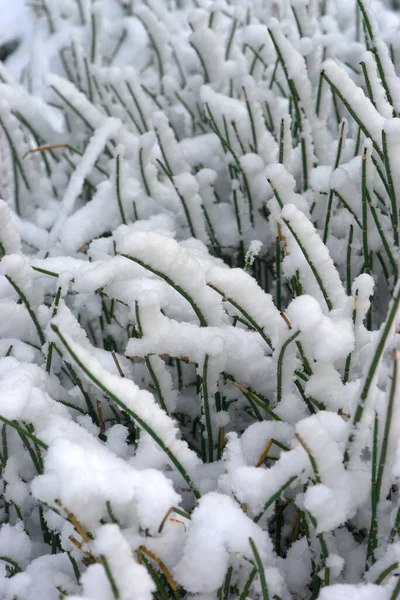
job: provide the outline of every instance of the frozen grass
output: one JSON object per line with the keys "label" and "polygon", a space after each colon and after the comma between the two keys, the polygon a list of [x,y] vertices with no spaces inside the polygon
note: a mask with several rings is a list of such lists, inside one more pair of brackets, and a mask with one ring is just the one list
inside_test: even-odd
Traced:
{"label": "frozen grass", "polygon": [[399,328],[400,78],[400,20],[388,5],[363,0],[275,1],[136,0],[132,2],[73,0],[41,0],[30,8],[35,27],[29,61],[17,83],[12,60],[0,70],[0,436],[0,600],[103,600],[322,599],[394,600],[400,596],[400,445]]}

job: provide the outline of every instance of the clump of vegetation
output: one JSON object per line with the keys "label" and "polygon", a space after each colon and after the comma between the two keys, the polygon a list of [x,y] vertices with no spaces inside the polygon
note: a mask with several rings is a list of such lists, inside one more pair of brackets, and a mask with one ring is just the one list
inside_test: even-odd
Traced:
{"label": "clump of vegetation", "polygon": [[4,66],[0,71],[0,287],[0,417],[1,423],[0,598],[53,600],[66,597],[100,599],[331,599],[350,593],[364,600],[394,600],[400,595],[399,420],[399,305],[400,101],[398,17],[378,2],[306,0],[263,2],[179,0],[114,1],[42,0],[31,9],[36,29],[31,58],[17,84]]}

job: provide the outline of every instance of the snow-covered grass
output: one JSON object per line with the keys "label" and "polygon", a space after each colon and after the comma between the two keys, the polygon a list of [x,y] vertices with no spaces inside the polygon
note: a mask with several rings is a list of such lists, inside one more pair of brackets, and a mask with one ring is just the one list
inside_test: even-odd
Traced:
{"label": "snow-covered grass", "polygon": [[400,378],[399,374],[400,36],[395,3],[361,0],[133,0],[40,0],[29,6],[31,27],[18,22],[23,44],[0,68],[0,471],[0,600],[148,600],[311,599],[394,600],[400,596]]}

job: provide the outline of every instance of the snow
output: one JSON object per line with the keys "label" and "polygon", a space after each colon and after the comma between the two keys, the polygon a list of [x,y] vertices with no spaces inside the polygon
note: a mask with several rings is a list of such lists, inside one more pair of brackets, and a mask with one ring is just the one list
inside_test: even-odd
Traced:
{"label": "snow", "polygon": [[[229,455],[227,456],[226,473],[219,478],[219,489],[222,491],[232,493],[242,504],[246,504],[253,515],[258,515],[263,509],[267,501],[277,493],[292,477],[296,477],[303,474],[309,466],[307,457],[300,448],[283,453],[277,462],[267,469],[258,468],[253,466],[235,465],[230,470]],[[229,440],[226,448],[229,450],[231,445],[235,445],[235,440],[233,437]]]}
{"label": "snow", "polygon": [[189,41],[201,60],[201,64],[205,67],[207,83],[211,82],[217,85],[223,79],[224,59],[224,48],[219,37],[215,31],[208,27],[208,13],[202,9],[195,10],[190,14],[189,21],[194,31],[190,36]]}
{"label": "snow", "polygon": [[29,564],[32,551],[32,543],[24,530],[21,522],[14,526],[7,524],[3,524],[0,529],[0,555],[8,557],[18,563],[21,568],[25,568]]}
{"label": "snow", "polygon": [[333,410],[345,410],[346,402],[346,394],[340,373],[330,362],[319,361],[313,365],[313,373],[310,377],[305,386],[306,393]]}
{"label": "snow", "polygon": [[129,256],[140,261],[144,264],[148,264],[151,268],[172,280],[187,293],[198,307],[206,322],[210,325],[221,323],[222,315],[219,295],[205,285],[205,272],[199,268],[199,262],[174,240],[152,232],[146,233],[139,232],[131,234],[123,226],[117,231],[117,248],[120,254]]}
{"label": "snow", "polygon": [[[68,334],[63,334],[70,349],[100,383],[105,386],[121,402],[136,414],[141,420],[149,425],[151,430],[159,437],[172,453],[176,452],[189,472],[193,472],[198,463],[198,459],[188,447],[186,443],[176,438],[177,431],[175,423],[157,406],[152,395],[144,390],[140,390],[133,381],[111,374],[102,367],[99,361],[88,353],[85,349],[70,338]],[[52,322],[63,330],[64,322],[61,315]]]}
{"label": "snow", "polygon": [[280,336],[286,329],[285,324],[273,303],[271,295],[264,293],[256,283],[254,279],[243,271],[239,269],[235,270],[230,270],[216,266],[212,266],[207,273],[207,280],[211,284],[218,290],[222,292],[225,298],[231,299],[240,307],[238,312],[244,311],[251,316],[260,329],[264,330],[271,339],[273,344],[276,344]]}
{"label": "snow", "polygon": [[[314,275],[310,273],[311,269],[310,262],[318,274],[325,290],[324,301],[319,301],[323,305],[328,305],[328,301],[336,308],[340,308],[344,303],[346,299],[344,289],[329,253],[328,249],[323,245],[319,236],[310,222],[294,204],[288,204],[283,207],[281,215],[283,221],[288,223],[303,246],[308,258],[295,256],[294,253],[287,256],[284,263],[286,270],[293,273],[298,267],[306,289],[312,290],[314,296],[321,296],[322,290]],[[289,240],[291,234],[288,233]]]}
{"label": "snow", "polygon": [[319,304],[314,297],[305,294],[293,300],[287,309],[286,313],[289,318],[292,327],[301,331],[307,332],[309,329],[311,331],[320,326],[323,320],[323,314]]}
{"label": "snow", "polygon": [[12,219],[12,215],[11,211],[6,203],[2,199],[0,202],[0,219],[2,224],[2,228],[0,241],[3,247],[3,250],[8,254],[16,254],[20,253],[21,249],[21,242],[18,234],[13,224]]}
{"label": "snow", "polygon": [[371,52],[367,50],[362,57],[362,62],[366,68],[371,86],[374,102],[379,113],[387,119],[391,118],[393,111],[393,109],[386,99],[383,88],[380,84],[376,63]]}
{"label": "snow", "polygon": [[256,525],[252,521],[233,500],[226,496],[214,492],[204,496],[193,514],[184,549],[184,556],[174,570],[178,582],[192,593],[207,593],[217,589],[222,585],[229,562],[230,554],[242,556],[248,559],[252,558],[252,553],[248,538],[252,538],[263,561],[268,561],[269,565],[273,565],[272,544],[268,536]]}
{"label": "snow", "polygon": [[[102,234],[112,225],[118,226],[119,222],[117,199],[111,200],[114,196],[112,183],[105,182],[98,185],[97,191],[92,200],[69,216],[66,210],[63,222],[61,222],[61,216],[53,227],[54,233],[56,226],[60,231],[60,240],[63,246],[74,252],[96,237]],[[46,242],[47,249],[52,240],[48,238]],[[52,237],[54,240],[55,232]]]}
{"label": "snow", "polygon": [[[121,598],[136,600],[150,600],[156,588],[154,583],[144,566],[137,563],[133,558],[129,544],[120,531],[118,525],[108,524],[99,529],[93,544],[93,549],[95,554],[106,558],[110,570],[113,576],[118,582],[118,591]],[[83,590],[87,597],[95,600],[102,597],[112,599],[114,595],[110,583],[105,575],[104,570],[100,572],[100,565],[96,564],[89,568],[82,578]]]}
{"label": "snow", "polygon": [[58,587],[72,592],[76,591],[76,582],[71,563],[66,552],[55,555],[47,555],[41,556],[33,560],[24,572],[18,573],[12,577],[4,580],[4,586],[5,599],[21,596],[27,598],[27,600],[34,600],[39,597],[51,600],[57,600],[59,597],[59,591]]}
{"label": "snow", "polygon": [[[308,206],[303,196],[294,192],[296,185],[293,175],[286,169],[284,165],[278,164],[268,165],[266,172],[266,176],[271,182],[276,190],[278,191],[282,204],[286,204],[290,203],[296,206],[306,214],[308,214]],[[269,208],[275,217],[276,205],[276,200],[274,199],[269,201]]]}
{"label": "snow", "polygon": [[171,48],[169,42],[169,34],[165,25],[158,19],[156,14],[146,6],[140,6],[135,12],[135,14],[140,21],[142,23],[151,42],[157,49],[157,54],[158,66],[161,83],[162,86],[162,77],[167,74],[171,53]]}
{"label": "snow", "polygon": [[269,27],[286,67],[289,78],[293,81],[299,100],[302,104],[305,115],[310,124],[316,153],[319,160],[323,160],[326,146],[326,131],[315,112],[313,95],[311,85],[307,71],[305,60],[301,55],[284,36],[277,19],[274,18],[270,20]]}
{"label": "snow", "polygon": [[304,295],[292,301],[287,310],[287,315],[294,330],[299,329],[302,333],[302,337],[307,348],[311,346],[311,351],[315,359],[327,363],[332,363],[342,357],[346,357],[354,348],[354,341],[353,328],[349,319],[344,319],[324,316],[318,303],[312,296]]}
{"label": "snow", "polygon": [[374,107],[371,101],[365,95],[362,89],[356,85],[352,80],[333,60],[329,59],[323,65],[323,70],[326,75],[340,92],[348,103],[352,106],[352,110],[356,113],[358,118],[376,145],[379,147],[381,146],[381,133],[385,120]]}
{"label": "snow", "polygon": [[[277,440],[284,444],[289,444],[293,438],[293,429],[289,424],[282,422],[266,422],[255,423],[249,426],[242,435],[240,439],[241,450],[243,453],[243,457],[248,465],[256,465],[261,457],[268,443],[272,439]],[[276,452],[276,449],[272,447],[269,455],[273,456]]]}
{"label": "snow", "polygon": [[[37,476],[32,485],[32,494],[50,506],[56,498],[69,508],[88,529],[92,529],[97,521],[105,515],[106,501],[110,502],[117,515],[123,515],[135,512],[139,525],[151,531],[157,531],[159,525],[168,509],[179,502],[179,497],[173,489],[171,483],[158,471],[146,470],[138,472],[123,461],[101,446],[94,436],[85,432],[81,428],[75,432],[77,440],[73,440],[74,430],[69,426],[69,440],[54,440],[45,461],[45,474]],[[114,483],[112,487],[108,486],[111,476]],[[163,502],[159,502],[158,493],[162,496]],[[82,491],[82,481],[85,481],[85,489]]]}
{"label": "snow", "polygon": [[[320,412],[319,414],[305,419],[298,423],[296,430],[299,441],[309,455],[314,457],[316,461],[320,482],[308,489],[305,493],[303,501],[305,509],[312,513],[317,522],[317,533],[329,531],[343,523],[356,511],[352,504],[357,495],[351,493],[351,475],[344,470],[342,463],[343,449],[331,435],[335,432],[342,440],[346,431],[346,426],[342,419],[335,414]],[[358,490],[359,495],[362,490]]]}
{"label": "snow", "polygon": [[388,590],[381,586],[371,584],[361,585],[350,585],[336,584],[322,590],[319,596],[320,600],[336,600],[339,598],[342,600],[388,600],[389,596]]}
{"label": "snow", "polygon": [[286,582],[290,591],[300,589],[305,589],[307,585],[311,568],[311,560],[310,553],[305,537],[300,540],[298,540],[292,544],[288,552],[284,566],[285,570]]}
{"label": "snow", "polygon": [[259,334],[254,332],[247,332],[231,326],[201,328],[192,323],[179,323],[172,319],[163,316],[160,310],[157,297],[153,294],[148,294],[145,299],[146,303],[140,306],[140,313],[144,335],[142,339],[130,338],[126,348],[126,355],[131,356],[146,356],[156,352],[173,357],[184,355],[191,362],[197,363],[202,366],[204,362],[204,356],[207,355],[217,362],[220,371],[226,371],[240,380],[246,381],[252,377],[262,378],[261,374],[267,367],[268,362],[265,356],[265,344]]}
{"label": "snow", "polygon": [[[70,179],[69,184],[63,198],[57,219],[50,232],[48,243],[49,247],[57,242],[67,218],[72,211],[82,186],[84,180],[90,173],[99,155],[103,150],[105,145],[109,138],[115,136],[122,125],[118,120],[110,118],[106,120],[104,124],[96,130],[88,145],[82,158],[78,166]],[[69,249],[78,249],[76,242],[71,235],[71,230],[68,230],[67,244]]]}
{"label": "snow", "polygon": [[400,84],[391,59],[389,49],[387,45],[381,37],[377,18],[374,11],[367,5],[364,10],[368,16],[371,32],[371,41],[375,52],[378,54],[383,74],[384,74],[385,84],[388,90],[388,95],[390,94],[394,110],[398,111],[400,107],[400,98],[399,94],[400,90]]}
{"label": "snow", "polygon": [[19,75],[28,61],[28,53],[30,49],[30,45],[32,33],[32,26],[26,8],[24,0],[16,0],[11,3],[7,0],[1,0],[0,5],[0,45],[11,43],[16,39],[20,44],[16,51],[9,56],[7,60],[7,68],[17,76]]}
{"label": "snow", "polygon": [[253,265],[255,259],[259,254],[261,251],[263,243],[259,240],[252,240],[252,241],[246,254],[245,261],[245,262],[248,268],[249,267]]}

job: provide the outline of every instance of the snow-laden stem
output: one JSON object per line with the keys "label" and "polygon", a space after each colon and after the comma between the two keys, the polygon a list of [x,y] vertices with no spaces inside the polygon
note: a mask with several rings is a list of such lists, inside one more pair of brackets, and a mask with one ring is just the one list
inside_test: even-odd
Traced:
{"label": "snow-laden stem", "polygon": [[49,8],[47,4],[47,0],[42,0],[41,7],[45,13],[47,19],[49,31],[52,35],[53,34],[55,33],[56,29],[53,17]]}
{"label": "snow-laden stem", "polygon": [[368,192],[367,181],[367,172],[368,150],[367,148],[364,148],[362,159],[361,189],[362,191],[362,226],[363,240],[364,268],[365,273],[370,273],[370,258],[369,254],[368,233],[368,217],[367,196]]}
{"label": "snow-laden stem", "polygon": [[164,517],[161,522],[158,531],[160,535],[169,517],[173,512],[184,517],[185,518],[189,520],[191,519],[191,515],[185,511],[181,509],[174,506],[169,509]]}
{"label": "snow-laden stem", "polygon": [[139,134],[140,135],[144,134],[141,128],[137,122],[131,111],[119,92],[117,88],[112,84],[110,84],[110,89],[112,90],[121,106],[125,109],[126,113],[137,130]]}
{"label": "snow-laden stem", "polygon": [[11,576],[12,576],[18,573],[22,572],[22,570],[20,566],[17,562],[6,556],[0,556],[0,561],[2,561],[8,563],[12,568]]}
{"label": "snow-laden stem", "polygon": [[390,600],[395,600],[399,597],[400,593],[400,580],[399,578],[390,597]]}
{"label": "snow-laden stem", "polygon": [[298,477],[298,475],[293,475],[268,499],[260,513],[254,517],[254,522],[257,524],[268,509],[275,501],[279,499],[286,489],[288,489],[292,484]]}
{"label": "snow-laden stem", "polygon": [[[252,196],[248,178],[240,163],[240,160],[231,143],[228,128],[228,124],[225,115],[223,115],[223,119],[225,135],[222,134],[208,103],[206,102],[205,104],[211,128],[218,137],[225,152],[230,153],[234,161],[234,164],[230,163],[229,166],[229,172],[232,180],[239,179],[239,174],[241,175],[243,182],[241,188],[248,201],[250,222],[253,227],[255,223],[254,209]],[[245,155],[246,151],[238,131],[236,122],[232,119],[230,123],[234,132],[242,154]],[[241,226],[238,208],[235,203],[235,209],[237,214],[237,218],[239,231],[241,234]]]}
{"label": "snow-laden stem", "polygon": [[207,321],[194,300],[182,287],[174,282],[169,276],[165,274],[148,264],[135,257],[121,253],[120,255],[136,263],[163,279],[189,302],[198,318],[200,323],[200,327],[207,327]]}
{"label": "snow-laden stem", "polygon": [[380,585],[384,580],[390,573],[398,568],[399,564],[400,563],[397,562],[393,563],[388,567],[382,571],[375,581],[375,585]]}
{"label": "snow-laden stem", "polygon": [[[343,379],[343,383],[347,383],[349,381],[351,362],[352,356],[352,352],[350,352],[346,358],[345,366],[344,370]],[[352,318],[353,326],[355,325],[357,316],[357,308],[358,304],[357,299],[358,292],[356,289],[356,292],[353,298],[353,303]],[[351,283],[350,285],[350,289],[349,294],[351,293]],[[352,234],[352,229],[351,232]]]}
{"label": "snow-laden stem", "polygon": [[[324,567],[324,586],[329,586],[331,577],[330,568],[326,564],[329,555],[328,548],[324,535],[320,532],[317,536],[320,545],[321,551],[321,562]],[[317,527],[317,522],[315,518],[309,513],[307,513],[315,530]],[[319,578],[319,573],[315,576]]]}
{"label": "snow-laden stem", "polygon": [[321,483],[321,477],[318,468],[317,461],[310,449],[307,445],[306,443],[299,434],[296,434],[296,438],[302,447],[305,451],[308,457],[313,471],[315,476],[315,479],[316,483]]}
{"label": "snow-laden stem", "polygon": [[298,133],[302,128],[302,115],[298,99],[299,99],[299,95],[294,82],[292,78],[290,77],[282,52],[275,35],[269,27],[268,31],[276,51],[278,59],[282,66],[287,82],[291,95],[291,99],[294,105],[295,113],[296,117],[295,126],[295,132]]}
{"label": "snow-laden stem", "polygon": [[[248,400],[252,407],[256,404],[258,406],[267,412],[271,416],[273,420],[278,421],[282,421],[281,417],[278,416],[275,412],[270,409],[268,400],[255,392],[254,390],[246,388],[237,382],[232,375],[225,372],[224,371],[223,376],[227,379],[232,381],[234,386],[241,391]],[[258,420],[263,420],[260,414],[260,419]]]}
{"label": "snow-laden stem", "polygon": [[[23,427],[15,420],[11,421],[0,414],[0,419],[4,424],[9,426],[13,428],[20,434],[26,438],[31,439],[34,443],[34,444],[43,449],[46,450],[48,449],[48,445],[27,429]],[[3,444],[4,442],[4,436],[3,438]]]}
{"label": "snow-laden stem", "polygon": [[137,551],[138,557],[138,562],[144,564],[152,579],[156,586],[159,597],[163,600],[169,600],[167,589],[165,584],[162,580],[157,570],[153,566],[150,561],[144,554]]}
{"label": "snow-laden stem", "polygon": [[283,203],[278,191],[276,187],[273,182],[270,178],[267,178],[267,182],[268,182],[274,194],[276,201],[277,199],[278,204],[281,209],[283,208]]}
{"label": "snow-laden stem", "polygon": [[[326,215],[325,220],[323,236],[322,238],[325,245],[327,240],[329,231],[329,226],[331,217],[333,197],[335,193],[335,190],[331,188],[329,192],[328,202]],[[344,137],[344,133],[346,125],[346,121],[343,119],[341,122],[339,129],[339,136],[338,145],[334,167],[334,170],[339,167]]]}
{"label": "snow-laden stem", "polygon": [[396,195],[397,191],[394,185],[390,160],[387,147],[387,141],[386,132],[382,129],[382,139],[383,155],[384,163],[387,179],[387,183],[389,196],[391,204],[391,216],[393,232],[393,237],[395,246],[398,247],[399,245],[399,233],[398,214],[399,210]]}
{"label": "snow-laden stem", "polygon": [[[317,537],[319,541],[321,549],[321,561],[324,565],[325,572],[324,577],[324,585],[328,586],[330,582],[330,568],[325,564],[329,554],[327,544],[323,533],[318,533]],[[316,457],[315,457],[306,443],[299,434],[296,434],[296,437],[300,444],[303,448],[308,456],[315,478],[316,484],[321,483],[321,478]],[[307,512],[311,522],[315,530],[317,530],[318,523],[314,516],[309,512]]]}
{"label": "snow-laden stem", "polygon": [[95,424],[99,425],[98,417],[91,400],[81,381],[73,367],[66,361],[65,357],[61,351],[55,343],[53,346],[60,358],[64,363],[66,373],[72,383],[78,387],[84,399],[86,404],[87,412]]}
{"label": "snow-laden stem", "polygon": [[[337,87],[337,86],[327,74],[326,70],[323,70],[321,73],[323,77],[327,82],[333,91],[340,99],[352,117],[358,125],[367,138],[371,138],[373,143],[374,148],[378,155],[383,161],[383,153],[378,145],[376,140],[371,134],[367,125],[363,122],[361,118],[354,109],[351,103],[351,97],[349,97],[349,90],[343,91]],[[357,89],[356,87],[354,84],[354,88]],[[372,103],[371,106],[373,108]]]}
{"label": "snow-laden stem", "polygon": [[100,561],[103,566],[105,572],[111,588],[113,596],[115,600],[119,600],[120,596],[119,588],[118,587],[110,567],[107,560],[105,556],[102,555],[100,558]]}
{"label": "snow-laden stem", "polygon": [[143,160],[143,148],[142,146],[139,150],[139,163],[142,180],[147,196],[151,197],[151,192],[147,178],[145,172]]}
{"label": "snow-laden stem", "polygon": [[[161,408],[168,414],[168,411],[165,400],[160,383],[158,379],[152,363],[152,356],[146,356],[145,359],[146,366],[153,382],[156,391],[158,396]],[[140,316],[140,311],[139,302],[135,301],[135,313],[136,321],[139,337],[143,337],[143,331]]]}
{"label": "snow-laden stem", "polygon": [[374,31],[374,25],[371,21],[372,15],[365,5],[364,0],[357,0],[358,6],[362,15],[365,26],[365,29],[372,45],[371,50],[372,51],[376,61],[379,75],[388,101],[391,106],[393,106],[393,100],[391,91],[389,87],[388,79],[388,75],[385,71],[381,54],[383,42],[380,40],[379,45],[377,42]]}
{"label": "snow-laden stem", "polygon": [[134,91],[130,82],[126,80],[126,86],[129,92],[137,110],[141,119],[143,126],[144,131],[149,131],[149,126],[146,121],[142,107]]}
{"label": "snow-laden stem", "polygon": [[258,572],[256,567],[254,567],[254,568],[250,573],[242,592],[239,598],[239,600],[246,600],[247,597],[251,586]]}
{"label": "snow-laden stem", "polygon": [[234,39],[238,24],[238,21],[235,17],[232,22],[230,33],[228,39],[225,50],[225,61],[229,60],[231,50],[233,41]]}
{"label": "snow-laden stem", "polygon": [[21,214],[19,194],[18,170],[21,175],[23,181],[28,190],[30,189],[29,181],[26,177],[23,167],[18,155],[12,136],[10,129],[6,125],[5,121],[0,116],[0,125],[7,139],[12,156],[14,183],[15,190],[14,191],[14,197],[16,213],[19,215]]}
{"label": "snow-laden stem", "polygon": [[285,119],[283,118],[282,117],[280,127],[279,148],[279,154],[278,159],[280,164],[284,164],[284,159],[285,139]]}
{"label": "snow-laden stem", "polygon": [[83,362],[78,357],[72,349],[64,336],[56,325],[52,323],[51,327],[58,337],[74,361],[92,383],[102,391],[116,404],[121,408],[144,430],[151,436],[156,443],[166,454],[182,476],[188,485],[195,498],[199,499],[200,495],[188,474],[179,460],[164,443],[161,439],[147,423],[132,410],[119,398],[114,394],[108,390],[106,386],[97,379]]}
{"label": "snow-laden stem", "polygon": [[387,454],[392,421],[393,412],[398,381],[398,362],[397,349],[393,353],[393,369],[386,413],[382,444],[379,459],[377,457],[378,433],[376,429],[378,421],[376,416],[374,430],[373,453],[373,470],[376,474],[375,481],[371,481],[372,514],[367,556],[373,563],[378,541],[378,528],[377,511],[381,493],[383,477],[386,464]]}
{"label": "snow-laden stem", "polygon": [[168,166],[168,161],[164,164],[157,158],[157,162],[174,187],[182,205],[188,225],[190,232],[192,237],[196,237],[196,235],[192,220],[188,206],[186,200],[180,192],[174,180],[172,172]]}
{"label": "snow-laden stem", "polygon": [[278,404],[282,399],[283,375],[283,371],[284,357],[286,350],[290,343],[296,339],[300,335],[300,331],[296,331],[283,343],[279,353],[277,364],[277,400]]}
{"label": "snow-laden stem", "polygon": [[281,249],[279,237],[277,236],[275,246],[275,267],[276,271],[275,275],[276,295],[276,303],[277,309],[281,311],[282,305],[282,293],[281,270]]}
{"label": "snow-laden stem", "polygon": [[204,358],[204,362],[201,377],[201,384],[202,412],[202,417],[204,420],[204,431],[206,438],[206,451],[208,455],[207,460],[209,463],[213,462],[214,447],[211,415],[209,394],[208,387],[208,370],[209,356],[206,354]]}
{"label": "snow-laden stem", "polygon": [[91,131],[95,130],[93,126],[89,121],[84,115],[82,111],[77,108],[68,98],[67,96],[60,91],[56,85],[52,85],[50,86],[53,90],[70,109],[80,118],[89,129]]}
{"label": "snow-laden stem", "polygon": [[324,407],[313,399],[309,398],[305,393],[299,381],[300,380],[295,380],[294,383],[307,407],[311,415],[312,414],[316,414],[316,410],[313,405],[316,405],[319,410],[322,410]]}
{"label": "snow-laden stem", "polygon": [[[43,474],[43,461],[40,452],[38,444],[36,444],[35,451],[31,446],[29,442],[29,438],[25,434],[22,427],[18,428],[20,429],[16,429],[21,440],[24,446],[27,450],[30,456],[35,469],[38,474]],[[31,435],[31,439],[35,442],[34,438],[37,436],[32,437],[32,433],[33,427],[28,425],[27,426],[26,432]]]}
{"label": "snow-laden stem", "polygon": [[392,528],[389,535],[388,542],[390,544],[392,544],[397,536],[399,535],[400,523],[400,507],[399,507],[396,514]]}
{"label": "snow-laden stem", "polygon": [[300,140],[302,163],[303,188],[303,191],[306,192],[308,188],[308,173],[309,169],[307,153],[307,138],[305,135],[301,135]]}
{"label": "snow-laden stem", "polygon": [[377,488],[377,464],[378,440],[379,420],[377,414],[375,414],[373,432],[371,470],[371,490],[370,494],[371,506],[371,520],[367,546],[366,563],[366,569],[375,562],[375,553],[377,546],[378,528],[377,515],[377,511],[379,499],[379,494]]}
{"label": "snow-laden stem", "polygon": [[245,103],[249,118],[251,126],[252,137],[253,141],[253,147],[251,148],[252,152],[256,153],[257,154],[258,153],[257,134],[254,120],[253,113],[247,93],[246,88],[243,86],[242,88],[245,100]]}
{"label": "snow-laden stem", "polygon": [[398,365],[399,359],[397,350],[393,350],[393,368],[390,388],[389,393],[388,403],[386,411],[385,423],[382,442],[381,451],[378,463],[377,482],[376,489],[377,487],[377,502],[379,502],[383,478],[386,462],[389,440],[391,429],[394,406],[396,398],[396,391],[398,383]]}
{"label": "snow-laden stem", "polygon": [[191,40],[189,43],[197,55],[201,64],[203,70],[204,76],[204,83],[207,84],[210,82],[210,79],[206,63],[201,53],[193,41]]}
{"label": "snow-laden stem", "polygon": [[[135,12],[135,17],[139,19],[145,29],[152,47],[155,53],[158,67],[158,71],[160,90],[162,95],[164,92],[164,84],[165,66],[164,62],[165,58],[164,53],[165,52],[164,48],[160,47],[160,29],[161,25],[158,21],[155,15],[151,10],[146,8]],[[165,39],[161,41],[165,43]]]}
{"label": "snow-laden stem", "polygon": [[324,285],[320,274],[313,263],[302,240],[295,230],[295,225],[293,221],[290,223],[288,219],[282,218],[282,220],[285,224],[294,238],[302,252],[305,259],[313,273],[319,287],[326,303],[328,310],[332,310],[333,306],[332,302]]}
{"label": "snow-laden stem", "polygon": [[136,551],[139,561],[143,559],[143,555],[146,555],[150,558],[156,563],[163,574],[167,582],[173,593],[176,600],[180,600],[181,596],[179,592],[178,587],[165,563],[152,551],[142,544]]}
{"label": "snow-laden stem", "polygon": [[223,297],[226,302],[228,302],[242,314],[244,318],[249,324],[249,328],[253,329],[258,332],[270,349],[274,349],[271,341],[267,334],[264,331],[264,327],[260,326],[252,316],[241,306],[239,302],[230,297],[224,293],[224,291],[220,289],[213,284],[208,282],[209,287],[210,287]]}
{"label": "snow-laden stem", "polygon": [[369,98],[376,109],[376,104],[374,100],[374,97],[370,79],[368,71],[366,66],[365,61],[361,61],[361,65],[366,86]]}
{"label": "snow-laden stem", "polygon": [[355,411],[352,424],[346,445],[344,455],[344,462],[347,466],[350,459],[350,451],[355,438],[357,428],[363,416],[364,410],[368,400],[371,389],[375,383],[377,372],[385,349],[390,339],[390,335],[393,333],[393,329],[396,325],[398,312],[400,304],[400,281],[398,281],[395,287],[392,299],[389,307],[387,316],[378,339],[378,343],[370,361],[367,370],[359,400]]}
{"label": "snow-laden stem", "polygon": [[243,50],[249,49],[252,53],[254,55],[252,63],[249,70],[249,75],[253,75],[255,69],[258,61],[263,65],[264,69],[264,70],[268,67],[260,54],[260,52],[264,49],[265,45],[266,44],[261,44],[258,48],[258,50],[256,50],[252,47],[247,44],[244,44]]}
{"label": "snow-laden stem", "polygon": [[398,267],[395,259],[393,255],[392,249],[388,241],[378,215],[378,209],[373,204],[368,188],[366,191],[366,196],[372,216],[378,232],[382,241],[385,251],[391,265],[393,274],[394,281],[397,281],[398,275]]}
{"label": "snow-laden stem", "polygon": [[4,423],[1,428],[1,450],[0,472],[0,476],[4,481],[3,491],[4,497],[4,502],[5,522],[8,523],[10,515],[10,503],[6,499],[5,495],[6,495],[7,482],[3,476],[4,470],[7,463],[9,454],[8,450],[7,429],[7,423],[2,422]]}
{"label": "snow-laden stem", "polygon": [[[51,342],[49,344],[47,357],[46,362],[46,372],[49,373],[51,372],[52,358],[53,354],[54,344],[55,343]],[[61,298],[62,289],[63,288],[59,287],[56,294],[54,301],[54,305],[52,315],[52,319],[56,316]]]}
{"label": "snow-laden stem", "polygon": [[76,0],[76,4],[77,4],[80,21],[81,25],[84,25],[86,20],[85,17],[85,15],[82,3],[83,0]]}
{"label": "snow-laden stem", "polygon": [[28,312],[37,332],[40,342],[41,346],[45,345],[46,339],[42,328],[40,325],[36,315],[30,304],[29,300],[22,290],[17,284],[10,276],[6,274],[5,277],[10,284],[16,291],[21,301],[24,305]]}
{"label": "snow-laden stem", "polygon": [[265,575],[264,565],[263,564],[259,553],[256,545],[253,539],[249,537],[249,543],[251,547],[253,553],[256,566],[260,579],[263,600],[269,600],[269,594],[268,587]]}

